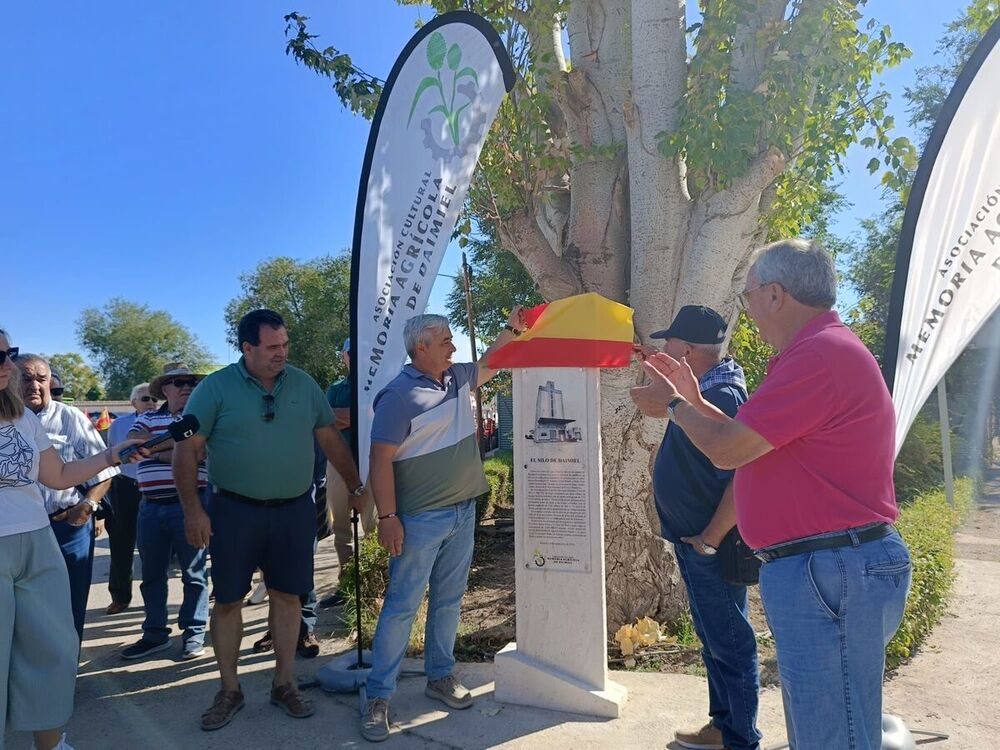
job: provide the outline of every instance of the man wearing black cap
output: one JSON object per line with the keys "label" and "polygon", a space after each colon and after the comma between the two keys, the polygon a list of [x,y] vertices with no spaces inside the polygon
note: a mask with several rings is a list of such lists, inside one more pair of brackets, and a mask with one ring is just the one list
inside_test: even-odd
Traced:
{"label": "man wearing black cap", "polygon": [[[736,521],[731,484],[734,471],[717,469],[691,442],[686,434],[671,420],[667,428],[653,468],[653,489],[663,537],[673,543],[679,569],[686,586],[695,630],[703,644],[703,658],[708,676],[710,721],[698,730],[675,732],[675,741],[684,748],[757,750],[761,736],[756,727],[759,681],[755,636],[748,618],[747,586],[726,583],[716,551]],[[724,356],[726,321],[711,308],[691,305],[682,307],[669,328],[651,333],[651,338],[664,339],[663,351],[678,360],[686,359],[699,383],[699,389],[704,399],[731,417],[748,397],[742,368],[731,358]],[[668,403],[659,403],[647,388],[637,387],[630,394],[644,415],[661,418],[668,416]],[[653,347],[642,347],[639,353],[642,359],[656,352]]]}

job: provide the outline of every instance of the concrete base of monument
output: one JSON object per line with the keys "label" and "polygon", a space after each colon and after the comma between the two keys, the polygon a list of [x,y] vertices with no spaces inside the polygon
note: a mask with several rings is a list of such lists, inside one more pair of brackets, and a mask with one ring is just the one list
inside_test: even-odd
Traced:
{"label": "concrete base of monument", "polygon": [[597,689],[534,658],[519,652],[513,641],[496,654],[494,661],[495,699],[499,702],[528,706],[604,718],[618,718],[628,698],[628,690],[623,686],[608,680],[603,690]]}

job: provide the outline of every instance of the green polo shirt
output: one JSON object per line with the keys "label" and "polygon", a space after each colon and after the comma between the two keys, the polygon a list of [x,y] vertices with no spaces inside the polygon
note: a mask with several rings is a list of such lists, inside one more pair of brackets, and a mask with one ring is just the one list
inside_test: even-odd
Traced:
{"label": "green polo shirt", "polygon": [[184,414],[193,414],[199,421],[199,434],[206,438],[209,477],[212,483],[225,490],[262,500],[291,498],[304,494],[312,484],[314,460],[314,430],[334,421],[333,413],[321,389],[309,374],[288,364],[274,385],[273,419],[266,421],[266,391],[257,379],[249,374],[242,358],[237,362],[209,375],[193,390]]}

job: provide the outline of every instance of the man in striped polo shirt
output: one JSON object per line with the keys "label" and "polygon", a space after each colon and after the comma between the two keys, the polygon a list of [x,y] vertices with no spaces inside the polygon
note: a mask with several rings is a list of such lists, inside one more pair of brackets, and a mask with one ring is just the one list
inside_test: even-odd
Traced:
{"label": "man in striped polo shirt", "polygon": [[[452,675],[455,662],[453,652],[461,604],[473,555],[475,498],[488,490],[480,456],[470,398],[472,392],[495,376],[496,371],[470,363],[452,364],[455,349],[446,317],[422,314],[408,320],[404,328],[404,343],[412,362],[376,396],[371,434],[370,483],[378,513],[378,539],[390,554],[390,580],[374,638],[371,672],[367,681],[368,700],[362,722],[362,736],[371,741],[381,741],[389,736],[388,702],[394,692],[413,621],[429,585],[430,589],[425,636],[426,695],[458,710],[472,706],[472,694]],[[507,344],[526,327],[520,307],[513,310],[505,327],[481,361],[486,363],[492,351]]]}
{"label": "man in striped polo shirt", "polygon": [[[182,631],[182,659],[193,659],[204,654],[204,642],[208,619],[207,550],[191,546],[185,537],[184,514],[179,499],[172,466],[173,441],[169,440],[155,448],[148,458],[138,464],[137,478],[141,499],[137,524],[137,539],[142,567],[142,582],[140,586],[145,612],[142,638],[122,651],[122,658],[126,660],[138,659],[170,648],[170,631],[167,609],[169,564],[175,554],[182,572],[183,598],[178,615],[178,625]],[[138,416],[128,434],[130,438],[149,440],[165,433],[169,425],[180,418],[194,388],[203,376],[195,375],[184,363],[170,363],[164,367],[163,373],[150,382],[149,391],[154,398],[167,400],[162,407]],[[198,488],[203,491],[207,484],[207,473],[202,455],[198,468]]]}

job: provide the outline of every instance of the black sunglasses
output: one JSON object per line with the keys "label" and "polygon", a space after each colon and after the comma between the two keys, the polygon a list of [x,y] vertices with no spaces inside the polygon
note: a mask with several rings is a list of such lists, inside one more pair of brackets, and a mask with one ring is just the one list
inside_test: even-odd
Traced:
{"label": "black sunglasses", "polygon": [[145,403],[150,402],[157,403],[158,399],[149,395],[141,396],[138,400]]}
{"label": "black sunglasses", "polygon": [[169,385],[173,385],[179,389],[186,387],[194,388],[197,384],[197,380],[194,378],[180,378],[169,380],[163,382],[163,386]]}
{"label": "black sunglasses", "polygon": [[6,362],[8,358],[14,363],[18,358],[19,352],[19,347],[10,347],[6,351],[0,350],[0,365],[2,365]]}
{"label": "black sunglasses", "polygon": [[64,392],[65,388],[63,387],[50,387],[50,392],[51,396],[56,397],[62,396]]}
{"label": "black sunglasses", "polygon": [[265,422],[270,422],[274,420],[275,414],[274,405],[275,407],[275,397],[270,394],[264,394],[263,397],[265,408],[262,418]]}

